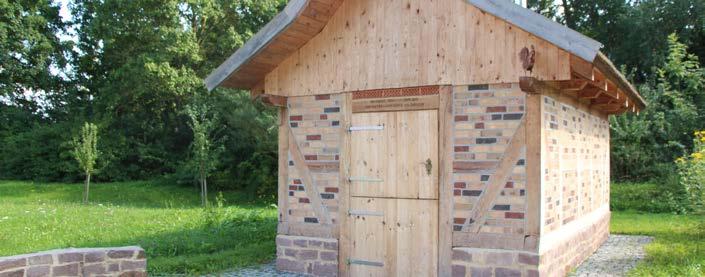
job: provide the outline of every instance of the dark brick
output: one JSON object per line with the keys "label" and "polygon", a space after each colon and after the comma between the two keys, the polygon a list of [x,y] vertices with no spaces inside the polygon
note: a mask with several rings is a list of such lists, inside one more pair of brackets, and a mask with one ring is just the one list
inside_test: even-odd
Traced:
{"label": "dark brick", "polygon": [[469,152],[469,147],[467,146],[455,146],[454,149],[455,152]]}
{"label": "dark brick", "polygon": [[329,251],[323,251],[319,254],[321,259],[327,261],[336,261],[338,258],[338,256],[337,252]]}
{"label": "dark brick", "polygon": [[294,196],[294,192],[292,191],[290,191],[289,194],[289,196]]}
{"label": "dark brick", "polygon": [[298,190],[298,186],[289,186],[289,190],[295,191]]}
{"label": "dark brick", "polygon": [[298,127],[298,123],[293,122],[289,124],[291,125],[290,126],[293,128],[297,128]]}
{"label": "dark brick", "polygon": [[83,276],[93,276],[97,275],[104,274],[106,273],[106,269],[104,264],[93,264],[91,265],[87,265],[83,266],[82,271]]}
{"label": "dark brick", "polygon": [[[58,255],[58,260],[60,264],[76,262],[82,262],[84,261],[84,257],[82,253],[63,253]],[[130,250],[130,258],[132,254]]]}
{"label": "dark brick", "polygon": [[520,191],[520,196],[525,196],[525,191],[526,190],[522,189]]}
{"label": "dark brick", "polygon": [[489,85],[487,84],[482,84],[478,85],[469,85],[468,88],[469,91],[485,90],[489,90]]}
{"label": "dark brick", "polygon": [[331,250],[338,250],[338,243],[336,242],[324,242],[324,249]]}
{"label": "dark brick", "polygon": [[473,277],[492,277],[492,268],[476,267],[472,267],[470,268],[471,274],[469,274]]}
{"label": "dark brick", "polygon": [[134,251],[132,250],[112,250],[107,253],[107,254],[109,258],[116,259],[120,259],[129,258],[133,257],[134,253]]}
{"label": "dark brick", "polygon": [[475,129],[485,129],[485,124],[483,123],[476,123],[475,125]]}
{"label": "dark brick", "polygon": [[319,101],[322,100],[330,100],[330,95],[316,95],[315,98],[315,100]]}
{"label": "dark brick", "polygon": [[324,112],[327,113],[336,113],[340,112],[340,108],[338,107],[331,107],[327,108],[324,108]]}
{"label": "dark brick", "polygon": [[308,241],[304,239],[295,239],[293,242],[294,245],[300,247],[308,247]]}
{"label": "dark brick", "polygon": [[484,182],[489,180],[490,176],[491,175],[482,175],[481,177],[481,181],[482,181]]}
{"label": "dark brick", "polygon": [[53,262],[53,256],[50,254],[45,254],[47,255],[42,255],[30,257],[29,256],[28,261],[29,265],[41,265],[52,264]]}
{"label": "dark brick", "polygon": [[322,246],[323,242],[318,240],[309,240],[308,242],[309,246],[320,248]]}
{"label": "dark brick", "polygon": [[334,126],[339,126],[340,124],[340,122],[338,121],[332,121],[331,125]]}
{"label": "dark brick", "polygon": [[290,116],[290,121],[301,121],[303,120],[303,116],[299,115],[295,116]]}
{"label": "dark brick", "polygon": [[317,260],[318,258],[318,251],[314,250],[300,250],[298,254],[298,258],[304,260]]}
{"label": "dark brick", "polygon": [[[40,266],[30,267],[26,270],[26,277],[46,277],[50,276],[51,272],[51,268],[48,264],[44,266]],[[85,275],[84,273],[84,276],[92,276],[90,275]]]}
{"label": "dark brick", "polygon": [[0,277],[24,277],[25,271],[24,269],[18,269],[20,270],[11,271],[0,273]]}
{"label": "dark brick", "polygon": [[495,138],[477,138],[476,141],[477,144],[493,144],[497,142],[497,139]]}
{"label": "dark brick", "polygon": [[111,272],[118,272],[120,271],[120,267],[119,263],[115,262],[117,263],[110,263],[108,266],[108,271]]}
{"label": "dark brick", "polygon": [[77,276],[79,273],[79,264],[75,263],[73,264],[69,264],[60,266],[56,266],[52,268],[53,274],[51,275],[56,276]]}
{"label": "dark brick", "polygon": [[282,258],[278,258],[276,261],[276,266],[277,270],[288,272],[306,273],[305,272],[305,268],[304,263],[299,262]]}
{"label": "dark brick", "polygon": [[524,114],[505,114],[503,117],[504,120],[518,120],[522,119],[523,115]]}
{"label": "dark brick", "polygon": [[307,198],[299,198],[299,203],[310,203],[310,200]]}
{"label": "dark brick", "polygon": [[294,166],[294,162],[293,161],[289,161],[289,166]]}
{"label": "dark brick", "polygon": [[494,205],[493,210],[502,211],[506,211],[510,210],[510,205]]}
{"label": "dark brick", "polygon": [[455,277],[464,277],[466,274],[466,270],[465,266],[459,265],[452,265],[452,276]]}
{"label": "dark brick", "polygon": [[456,231],[462,231],[463,226],[459,225],[454,225],[453,230]]}
{"label": "dark brick", "polygon": [[333,277],[338,275],[338,268],[336,264],[330,263],[323,263],[317,262],[313,264],[312,275],[316,276],[329,277]]}
{"label": "dark brick", "polygon": [[339,192],[339,188],[335,187],[326,187],[325,190],[325,192],[332,193],[337,193]]}
{"label": "dark brick", "polygon": [[539,263],[539,256],[530,254],[521,253],[519,254],[518,255],[518,262],[522,264],[533,265],[538,265]]}
{"label": "dark brick", "polygon": [[290,239],[283,237],[277,237],[276,240],[276,244],[279,246],[290,246],[292,245],[292,241]]}
{"label": "dark brick", "polygon": [[505,218],[510,219],[523,219],[524,217],[524,213],[512,212],[506,212],[505,214]]}
{"label": "dark brick", "polygon": [[512,188],[514,187],[514,183],[512,182],[508,182],[505,184],[505,188]]}
{"label": "dark brick", "polygon": [[516,165],[519,166],[523,166],[525,165],[525,161],[524,159],[520,159],[520,161],[519,159]]}
{"label": "dark brick", "polygon": [[318,223],[318,219],[317,218],[307,217],[305,219],[304,217],[304,222],[309,223]]}
{"label": "dark brick", "polygon": [[465,196],[472,196],[474,197],[479,196],[483,193],[482,192],[481,190],[464,190],[463,192],[462,190],[462,195]]}
{"label": "dark brick", "polygon": [[334,199],[334,194],[325,193],[321,193],[320,195],[322,199]]}
{"label": "dark brick", "polygon": [[20,259],[16,259],[0,261],[0,271],[4,271],[10,269],[21,267],[23,267],[27,265],[27,261],[24,257]]}
{"label": "dark brick", "polygon": [[518,270],[506,268],[495,268],[495,277],[521,277],[521,272]]}
{"label": "dark brick", "polygon": [[507,111],[507,108],[504,106],[497,106],[493,107],[487,107],[486,112],[489,113],[503,113]]}
{"label": "dark brick", "polygon": [[321,140],[321,135],[307,135],[306,138],[306,140],[311,141],[317,141]]}
{"label": "dark brick", "polygon": [[284,254],[286,256],[292,257],[296,257],[297,253],[298,255],[298,250],[292,249],[285,249]]}
{"label": "dark brick", "polygon": [[456,115],[455,117],[455,121],[458,122],[468,121],[469,117],[466,115]]}
{"label": "dark brick", "polygon": [[502,120],[502,115],[500,114],[493,114],[491,117],[492,120]]}
{"label": "dark brick", "polygon": [[94,252],[86,253],[85,256],[85,261],[86,263],[90,263],[103,262],[105,259],[105,254],[106,253],[98,251],[100,252]]}

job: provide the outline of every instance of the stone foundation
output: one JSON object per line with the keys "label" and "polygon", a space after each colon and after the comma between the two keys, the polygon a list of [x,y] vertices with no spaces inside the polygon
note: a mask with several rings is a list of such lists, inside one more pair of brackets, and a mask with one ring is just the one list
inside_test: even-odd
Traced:
{"label": "stone foundation", "polygon": [[308,274],[314,276],[338,276],[338,240],[321,238],[293,236],[278,235],[276,239],[277,249],[277,256],[276,265],[278,270],[288,272]]}
{"label": "stone foundation", "polygon": [[454,277],[471,276],[485,276],[489,277],[494,276],[514,276],[519,277],[523,276],[528,277],[539,276],[538,266],[539,262],[539,256],[535,253],[524,251],[501,250],[473,248],[458,247],[453,249],[452,273]]}
{"label": "stone foundation", "polygon": [[72,249],[56,250],[23,255],[0,258],[0,277],[21,277],[86,276],[118,276],[122,277],[135,276],[147,276],[146,269],[146,258],[144,250],[139,247],[122,247],[120,248],[106,248]]}
{"label": "stone foundation", "polygon": [[592,255],[608,238],[609,234],[610,216],[609,208],[606,206],[577,221],[563,227],[557,231],[541,238],[540,257],[540,265],[539,270],[542,276],[565,276]]}

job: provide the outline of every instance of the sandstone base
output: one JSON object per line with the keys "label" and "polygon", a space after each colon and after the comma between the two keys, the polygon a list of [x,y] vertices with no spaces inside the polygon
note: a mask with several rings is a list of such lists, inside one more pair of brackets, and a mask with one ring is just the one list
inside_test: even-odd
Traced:
{"label": "sandstone base", "polygon": [[330,239],[307,237],[278,235],[276,240],[277,246],[277,260],[276,262],[277,270],[289,272],[308,274],[314,276],[338,276],[338,243],[337,239]]}
{"label": "sandstone base", "polygon": [[147,276],[146,269],[146,259],[144,250],[138,247],[123,247],[119,248],[64,249],[31,254],[0,258],[0,277],[21,277],[84,276],[115,276],[126,277],[131,276],[138,277]]}

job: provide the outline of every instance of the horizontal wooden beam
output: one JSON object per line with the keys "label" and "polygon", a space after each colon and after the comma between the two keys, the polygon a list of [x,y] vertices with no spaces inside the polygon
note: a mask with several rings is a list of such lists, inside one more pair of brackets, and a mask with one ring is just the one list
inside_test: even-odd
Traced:
{"label": "horizontal wooden beam", "polygon": [[263,94],[259,94],[256,98],[260,99],[262,102],[266,104],[271,106],[282,107],[286,107],[287,105],[287,98],[282,96]]}

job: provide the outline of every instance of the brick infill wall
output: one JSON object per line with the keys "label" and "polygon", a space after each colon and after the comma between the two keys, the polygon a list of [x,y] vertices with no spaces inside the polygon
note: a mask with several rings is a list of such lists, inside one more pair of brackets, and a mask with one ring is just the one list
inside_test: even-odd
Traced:
{"label": "brick infill wall", "polygon": [[294,236],[278,235],[276,239],[277,243],[277,255],[276,266],[278,270],[282,271],[308,274],[314,276],[338,276],[338,240],[334,239]]}
{"label": "brick infill wall", "polygon": [[0,277],[23,277],[86,276],[102,276],[137,277],[147,276],[146,269],[146,259],[144,250],[139,247],[121,247],[117,248],[96,248],[74,249],[64,249],[7,257],[0,257]]}

